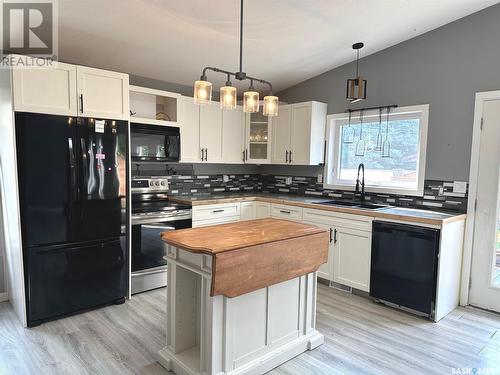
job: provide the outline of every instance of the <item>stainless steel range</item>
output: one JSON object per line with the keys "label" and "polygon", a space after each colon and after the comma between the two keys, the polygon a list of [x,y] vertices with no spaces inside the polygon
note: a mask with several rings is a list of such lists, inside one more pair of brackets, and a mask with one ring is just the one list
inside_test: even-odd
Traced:
{"label": "stainless steel range", "polygon": [[132,256],[131,260],[132,274],[131,290],[133,294],[161,287],[166,286],[166,266],[164,245],[160,237],[160,233],[167,231],[192,227],[192,215],[190,206],[173,203],[168,200],[168,179],[164,177],[133,177],[131,185],[132,201]]}

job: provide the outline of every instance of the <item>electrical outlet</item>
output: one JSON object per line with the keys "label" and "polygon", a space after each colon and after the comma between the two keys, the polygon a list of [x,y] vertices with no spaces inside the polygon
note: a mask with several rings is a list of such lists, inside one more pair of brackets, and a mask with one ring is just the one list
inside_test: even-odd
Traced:
{"label": "electrical outlet", "polygon": [[458,193],[465,194],[467,191],[467,182],[465,181],[454,181],[453,184],[453,193]]}
{"label": "electrical outlet", "polygon": [[287,185],[291,185],[292,183],[292,177],[286,177],[285,184]]}
{"label": "electrical outlet", "polygon": [[323,183],[323,176],[322,174],[318,174],[317,177],[317,183],[319,184]]}
{"label": "electrical outlet", "polygon": [[223,182],[227,183],[228,181],[229,183],[229,176],[227,175],[223,175]]}
{"label": "electrical outlet", "polygon": [[444,188],[443,186],[439,186],[438,195],[439,196],[443,196],[444,192]]}

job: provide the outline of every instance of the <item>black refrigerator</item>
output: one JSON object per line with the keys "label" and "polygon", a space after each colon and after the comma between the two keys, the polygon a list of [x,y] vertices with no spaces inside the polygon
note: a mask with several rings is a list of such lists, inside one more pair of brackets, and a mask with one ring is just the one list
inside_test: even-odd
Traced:
{"label": "black refrigerator", "polygon": [[27,307],[28,326],[34,326],[46,321],[107,304],[123,302],[128,292],[128,209],[127,204],[128,122],[17,112],[15,116],[17,161]]}

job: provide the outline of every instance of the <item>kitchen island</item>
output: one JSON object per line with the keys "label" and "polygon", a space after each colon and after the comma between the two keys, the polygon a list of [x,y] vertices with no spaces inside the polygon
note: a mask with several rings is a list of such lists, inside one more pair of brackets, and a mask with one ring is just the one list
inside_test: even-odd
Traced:
{"label": "kitchen island", "polygon": [[276,219],[262,219],[243,222],[166,232],[162,235],[166,248],[168,268],[167,295],[167,345],[158,353],[159,361],[164,367],[178,374],[231,374],[264,373],[307,350],[312,350],[323,343],[323,335],[315,330],[316,312],[316,272],[319,266],[327,261],[329,240],[328,231],[311,225]]}

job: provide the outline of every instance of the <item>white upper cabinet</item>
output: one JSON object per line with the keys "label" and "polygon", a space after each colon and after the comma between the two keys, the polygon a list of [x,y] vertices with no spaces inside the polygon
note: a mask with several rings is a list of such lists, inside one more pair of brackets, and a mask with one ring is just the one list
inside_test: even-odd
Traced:
{"label": "white upper cabinet", "polygon": [[272,163],[279,164],[310,165],[321,165],[324,161],[324,146],[327,106],[325,103],[314,102],[296,103],[295,104],[280,106],[279,115],[273,119],[273,135],[272,133],[273,144]]}
{"label": "white upper cabinet", "polygon": [[178,127],[180,122],[178,121],[179,103],[180,94],[154,89],[130,85],[130,122],[154,125],[160,125]]}
{"label": "white upper cabinet", "polygon": [[270,118],[263,116],[262,112],[257,112],[258,113],[245,114],[245,123],[244,158],[245,163],[256,164],[266,164],[270,162],[271,158],[271,122]]}
{"label": "white upper cabinet", "polygon": [[127,74],[92,68],[80,66],[77,66],[77,86],[78,94],[79,114],[86,117],[92,117],[129,120],[129,77]]}
{"label": "white upper cabinet", "polygon": [[222,110],[222,155],[224,163],[240,163],[244,162],[243,140],[244,122],[244,115],[242,109],[239,105],[236,109],[228,110]]}
{"label": "white upper cabinet", "polygon": [[77,116],[77,92],[76,65],[61,63],[54,63],[54,66],[34,69],[24,68],[12,68],[14,110],[21,112],[29,112],[50,114],[72,116]]}
{"label": "white upper cabinet", "polygon": [[289,158],[291,126],[292,112],[291,105],[282,105],[279,109],[279,115],[273,118],[272,133],[272,155],[271,162],[277,164],[283,164],[288,163]]}
{"label": "white upper cabinet", "polygon": [[193,98],[189,97],[180,97],[178,104],[180,125],[181,143],[181,162],[201,162],[202,160],[200,141],[199,106],[194,103]]}
{"label": "white upper cabinet", "polygon": [[203,151],[204,155],[203,157],[204,161],[215,163],[222,162],[222,111],[218,103],[200,105],[200,147]]}

